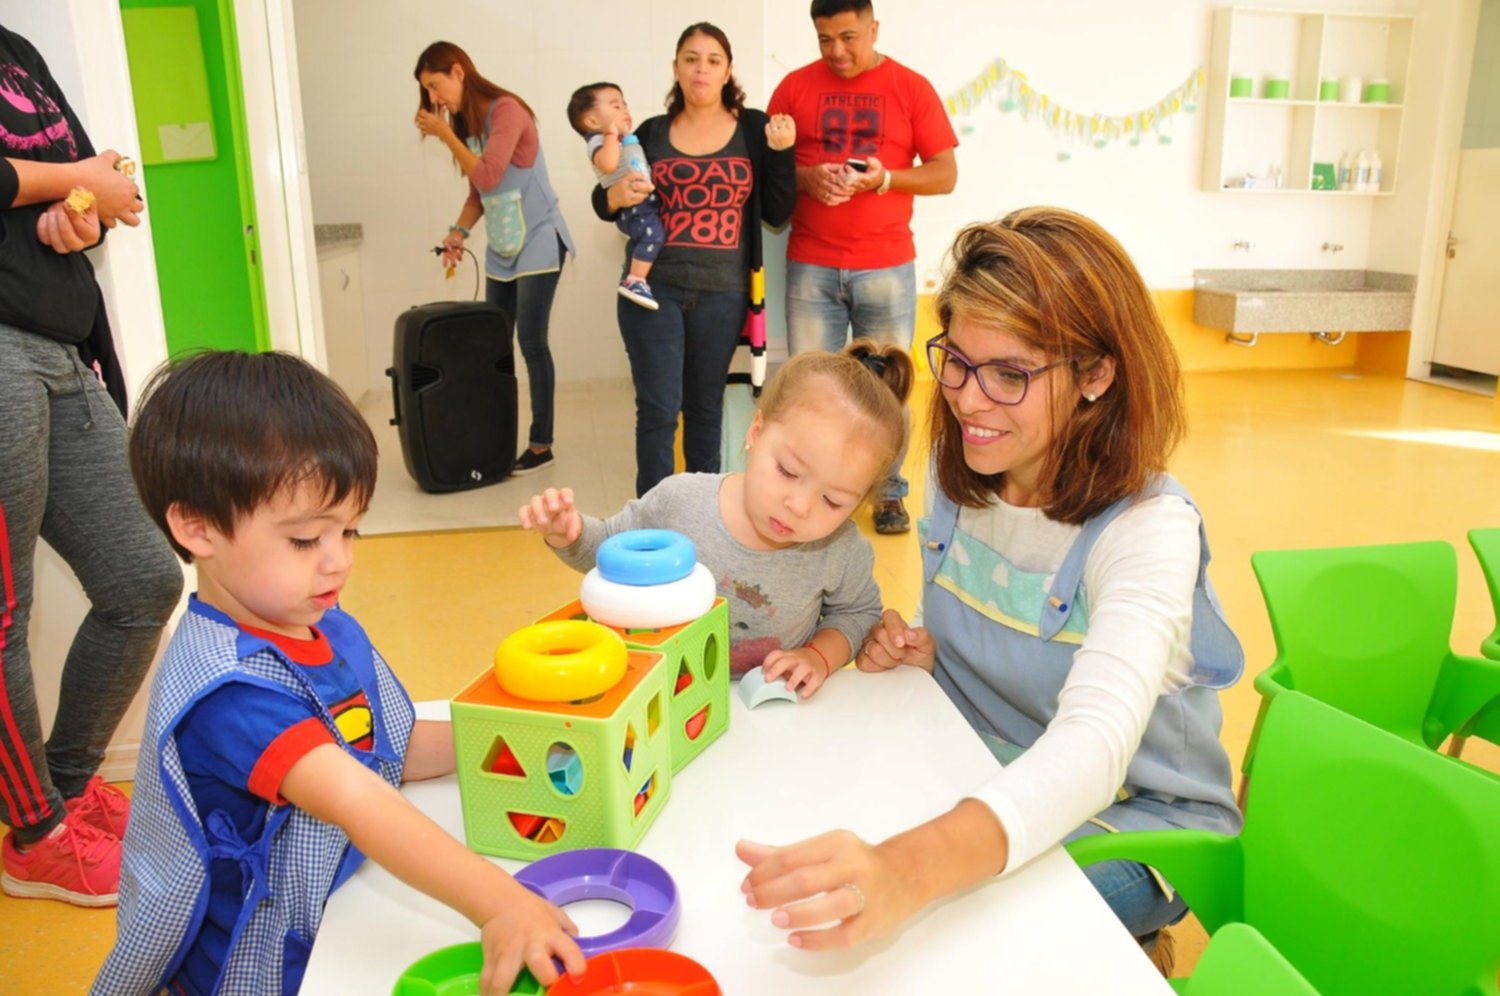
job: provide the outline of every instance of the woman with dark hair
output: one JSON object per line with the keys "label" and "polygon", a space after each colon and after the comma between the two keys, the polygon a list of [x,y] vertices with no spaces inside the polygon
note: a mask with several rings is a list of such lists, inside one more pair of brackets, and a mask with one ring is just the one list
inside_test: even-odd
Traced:
{"label": "woman with dark hair", "polygon": [[554,365],[548,342],[550,311],[563,263],[574,247],[548,176],[533,112],[521,98],[482,76],[462,48],[442,40],[425,48],[413,73],[421,86],[416,124],[422,135],[438,137],[449,149],[457,166],[469,180],[469,195],[443,241],[443,266],[458,263],[471,228],[483,215],[489,244],[485,256],[486,300],[503,308],[510,321],[507,336],[517,334],[528,374],[531,411],[529,445],[517,458],[512,473],[519,476],[553,464]]}
{"label": "woman with dark hair", "polygon": [[[1164,469],[1184,429],[1178,361],[1145,286],[1121,245],[1091,220],[1057,208],[1030,208],[959,233],[936,305],[943,332],[927,343],[927,359],[941,390],[929,422],[933,460],[928,516],[919,523],[924,572],[921,624],[911,627],[892,609],[867,637],[855,661],[868,672],[910,665],[928,670],[1005,767],[945,815],[873,847],[843,832],[777,850],[742,841],[739,854],[753,866],[744,886],[753,906],[777,910],[772,922],[794,929],[792,944],[812,948],[840,947],[892,932],[928,903],[1014,869],[1060,841],[1106,831],[1194,827],[1232,835],[1241,825],[1220,733],[1219,691],[1239,679],[1244,657],[1207,580],[1208,546],[1199,510]],[[1093,865],[1084,872],[1145,949],[1156,951],[1163,929],[1187,911],[1168,884],[1140,863],[1118,861]]]}
{"label": "woman with dark hair", "polygon": [[616,311],[636,390],[636,491],[640,497],[673,472],[673,444],[679,413],[683,422],[683,449],[687,472],[718,472],[724,383],[750,300],[752,278],[762,267],[761,222],[779,226],[789,219],[795,200],[794,127],[790,118],[744,107],[744,94],[732,75],[732,51],[725,33],[710,23],[697,23],[684,30],[677,43],[666,113],[645,121],[636,131],[652,169],[651,184],[640,178],[593,190],[595,211],[605,220],[645,199],[655,185],[666,233],[665,244],[653,267],[651,285],[660,308],[653,312],[620,300]]}

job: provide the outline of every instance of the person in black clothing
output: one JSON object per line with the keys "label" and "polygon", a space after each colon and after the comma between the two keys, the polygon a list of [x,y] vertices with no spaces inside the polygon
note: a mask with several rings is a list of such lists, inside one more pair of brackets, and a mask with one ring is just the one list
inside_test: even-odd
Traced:
{"label": "person in black clothing", "polygon": [[651,285],[660,310],[649,311],[620,299],[616,313],[629,358],[636,392],[636,495],[643,495],[673,471],[673,443],[679,412],[683,421],[683,450],[687,472],[717,472],[720,468],[720,434],[725,381],[750,299],[752,276],[762,268],[761,222],[777,226],[789,220],[795,200],[794,126],[791,118],[744,107],[744,94],[732,75],[732,52],[726,35],[711,23],[689,25],[678,40],[666,113],[643,122],[636,132],[651,167],[651,183],[639,177],[593,191],[594,211],[605,220],[645,199],[654,185],[666,233],[664,246],[653,267]]}
{"label": "person in black clothing", "polygon": [[[183,577],[168,545],[140,506],[127,465],[124,416],[79,352],[112,359],[100,292],[84,250],[97,245],[115,224],[137,225],[144,205],[134,181],[114,167],[121,157],[114,150],[97,154],[39,54],[26,39],[0,26],[0,820],[11,829],[0,848],[0,889],[13,896],[57,899],[85,906],[112,906],[118,889],[120,842],[128,821],[129,801],[96,775],[114,731],[140,686],[182,587]],[[75,571],[92,604],[66,656],[53,732],[44,743],[28,648],[37,538],[45,539]]]}

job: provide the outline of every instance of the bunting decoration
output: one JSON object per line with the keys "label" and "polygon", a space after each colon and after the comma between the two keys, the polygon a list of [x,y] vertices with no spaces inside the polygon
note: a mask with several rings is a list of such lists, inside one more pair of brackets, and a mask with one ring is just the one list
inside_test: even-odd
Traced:
{"label": "bunting decoration", "polygon": [[[1152,104],[1125,114],[1115,115],[1085,112],[1064,106],[1032,85],[1025,73],[1013,68],[1002,58],[991,63],[972,80],[943,99],[949,117],[967,116],[984,104],[993,103],[1004,113],[1019,113],[1023,119],[1040,123],[1064,140],[1075,144],[1101,148],[1122,140],[1137,147],[1145,137],[1162,144],[1171,144],[1173,135],[1162,129],[1179,115],[1196,112],[1204,84],[1204,68],[1200,66],[1191,72],[1185,80]],[[1069,160],[1070,154],[1064,150],[1057,155],[1060,161]]]}

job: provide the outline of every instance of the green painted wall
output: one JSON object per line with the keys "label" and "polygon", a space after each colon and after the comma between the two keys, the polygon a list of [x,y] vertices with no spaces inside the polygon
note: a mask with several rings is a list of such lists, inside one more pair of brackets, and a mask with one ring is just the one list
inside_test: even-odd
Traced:
{"label": "green painted wall", "polygon": [[[199,347],[258,351],[270,348],[245,122],[231,0],[120,0],[126,23],[126,43],[139,128],[142,132],[142,157],[168,347],[172,354]],[[149,160],[164,145],[157,132],[161,120],[183,115],[180,93],[200,94],[205,81],[212,128],[211,157],[154,163]],[[163,33],[131,25],[131,13],[166,7],[195,9],[205,73],[196,66],[197,53]]]}
{"label": "green painted wall", "polygon": [[1492,148],[1500,147],[1500,0],[1482,0],[1476,40],[1464,129],[1461,144],[1464,149]]}

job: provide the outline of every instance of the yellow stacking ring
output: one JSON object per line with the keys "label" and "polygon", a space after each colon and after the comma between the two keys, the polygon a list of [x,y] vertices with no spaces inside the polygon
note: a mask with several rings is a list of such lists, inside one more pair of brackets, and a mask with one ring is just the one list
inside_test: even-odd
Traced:
{"label": "yellow stacking ring", "polygon": [[496,650],[494,663],[496,679],[505,691],[520,698],[545,702],[569,702],[595,697],[615,686],[625,675],[628,652],[621,637],[609,628],[587,620],[564,620],[533,624],[517,631],[505,639]]}

